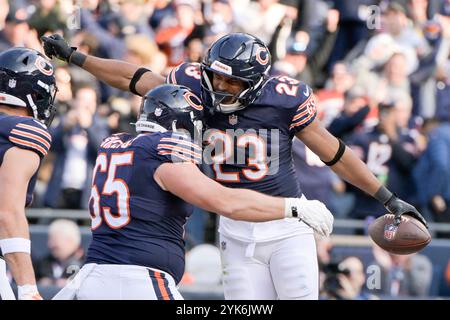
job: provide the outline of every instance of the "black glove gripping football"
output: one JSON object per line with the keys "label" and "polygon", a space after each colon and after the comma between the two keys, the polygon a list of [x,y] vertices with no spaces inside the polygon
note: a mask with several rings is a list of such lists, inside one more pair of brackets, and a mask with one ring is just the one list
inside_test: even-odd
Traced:
{"label": "black glove gripping football", "polygon": [[427,222],[418,211],[415,207],[404,201],[399,199],[394,193],[389,200],[385,204],[385,208],[391,213],[395,215],[395,225],[399,225],[401,221],[401,215],[406,214],[417,219],[422,223],[428,228]]}
{"label": "black glove gripping football", "polygon": [[76,51],[77,47],[70,47],[66,41],[60,34],[54,34],[48,37],[43,36],[41,39],[43,42],[43,47],[46,55],[51,58],[55,57],[68,63],[72,63],[81,67],[86,57],[85,55]]}

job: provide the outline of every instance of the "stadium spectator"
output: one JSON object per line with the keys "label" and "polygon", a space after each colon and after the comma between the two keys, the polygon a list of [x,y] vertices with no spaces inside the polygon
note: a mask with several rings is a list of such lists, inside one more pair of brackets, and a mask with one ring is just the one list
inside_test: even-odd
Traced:
{"label": "stadium spectator", "polygon": [[[4,51],[12,47],[26,46],[31,48],[40,50],[42,49],[36,34],[31,31],[27,21],[28,16],[26,11],[24,9],[15,10],[17,11],[10,10],[5,19],[4,27],[0,32],[0,52]],[[35,47],[37,42],[37,48]],[[33,40],[33,35],[35,39]]]}
{"label": "stadium spectator", "polygon": [[329,125],[328,128],[331,133],[340,138],[346,140],[360,126],[370,127],[372,124],[372,115],[368,116],[371,110],[369,106],[369,100],[363,88],[359,87],[354,87],[346,92],[343,109],[341,113],[334,118]]}
{"label": "stadium spectator", "polygon": [[210,0],[204,2],[204,6],[203,13],[205,21],[205,28],[204,32],[205,40],[204,47],[209,47],[214,41],[228,33],[232,32],[233,24],[233,15],[232,8],[228,0]]}
{"label": "stadium spectator", "polygon": [[49,227],[48,238],[48,244],[49,254],[35,263],[36,276],[38,281],[38,285],[45,286],[55,286],[62,287],[66,284],[67,278],[74,275],[82,265],[84,253],[81,247],[81,236],[80,231],[75,222],[63,219],[59,219],[52,222]]}
{"label": "stadium spectator", "polygon": [[123,59],[128,62],[141,65],[148,68],[157,73],[161,73],[165,70],[167,63],[167,57],[161,52],[159,50],[155,42],[142,34],[137,34],[125,37],[125,44],[127,50]]}
{"label": "stadium spectator", "polygon": [[[233,10],[234,22],[234,28],[233,32],[243,32],[250,33],[261,39],[264,43],[269,44],[276,29],[281,23],[292,25],[297,16],[297,2],[287,6],[274,0],[260,0],[256,1],[244,0],[246,1],[239,0],[230,1]],[[290,29],[287,34],[290,35]]]}
{"label": "stadium spectator", "polygon": [[337,61],[344,59],[348,52],[356,46],[361,41],[366,39],[370,35],[371,31],[375,26],[369,28],[367,22],[373,21],[373,10],[370,6],[379,4],[380,0],[351,0],[345,1],[335,0],[331,2],[334,4],[334,8],[338,10],[340,14],[339,32],[338,33],[337,38],[333,52],[330,58],[329,65],[332,66]]}
{"label": "stadium spectator", "polygon": [[39,38],[48,32],[53,33],[57,31],[63,31],[67,28],[66,21],[64,21],[68,18],[61,13],[59,1],[55,0],[40,0],[33,8],[35,10],[28,20],[30,27],[36,30]]}
{"label": "stadium spectator", "polygon": [[425,256],[420,254],[406,255],[396,255],[388,253],[374,244],[373,253],[375,260],[371,265],[375,265],[380,267],[381,275],[381,288],[378,290],[374,290],[374,292],[391,297],[423,297],[428,296],[433,274],[433,266],[429,259]]}
{"label": "stadium spectator", "polygon": [[298,32],[287,47],[286,53],[284,57],[274,63],[272,75],[286,75],[292,78],[303,81],[313,87],[322,86],[326,79],[321,72],[327,62],[330,55],[336,39],[339,16],[337,11],[331,11],[325,22],[324,30],[326,30],[321,40],[321,46],[312,53],[310,45],[310,38],[308,34],[304,32]]}
{"label": "stadium spectator", "polygon": [[448,53],[449,54],[448,59],[444,62],[446,63],[439,66],[436,72],[436,118],[444,122],[450,122],[450,49]]}
{"label": "stadium spectator", "polygon": [[88,200],[90,189],[90,179],[92,168],[95,162],[97,149],[103,139],[108,136],[109,132],[105,119],[100,118],[96,113],[97,105],[97,94],[95,90],[90,87],[80,87],[75,93],[75,97],[72,108],[62,117],[59,125],[51,130],[53,145],[52,149],[56,156],[53,172],[47,190],[45,197],[45,205],[54,208],[78,209],[87,207]]}
{"label": "stadium spectator", "polygon": [[325,290],[323,298],[343,300],[368,300],[379,299],[375,296],[367,293],[364,290],[366,282],[366,277],[363,263],[357,256],[350,256],[338,263],[334,272],[329,271],[327,275],[331,278],[325,280]]}
{"label": "stadium spectator", "polygon": [[[410,201],[414,200],[415,192],[415,187],[411,175],[411,171],[419,155],[418,146],[411,131],[406,128],[401,129],[399,122],[398,111],[395,105],[405,103],[401,99],[390,104],[383,104],[379,106],[379,121],[378,125],[369,131],[356,134],[349,140],[349,144],[356,153],[360,155],[361,159],[366,162],[370,170],[389,188],[393,190],[400,196],[404,197]],[[363,219],[369,216],[380,215],[385,212],[382,206],[372,200],[365,194],[350,187],[355,194],[355,207],[349,216],[359,219]]]}
{"label": "stadium spectator", "polygon": [[450,123],[444,123],[440,124],[437,120],[427,120],[424,125],[424,132],[428,138],[428,143],[427,147],[414,170],[414,176],[418,191],[418,201],[423,211],[429,215],[435,222],[450,222]]}
{"label": "stadium spectator", "polygon": [[331,76],[325,83],[325,87],[317,92],[318,108],[318,112],[323,124],[328,127],[333,120],[343,112],[345,100],[345,96],[348,90],[353,86],[354,80],[353,74],[350,71],[347,64],[343,62],[337,62],[333,67]]}
{"label": "stadium spectator", "polygon": [[163,52],[167,55],[168,61],[168,66],[173,67],[183,62],[184,58],[184,41],[193,33],[195,29],[200,27],[203,23],[200,4],[197,0],[177,0],[173,2],[173,10],[170,15],[167,15],[163,17],[156,31],[155,40]]}

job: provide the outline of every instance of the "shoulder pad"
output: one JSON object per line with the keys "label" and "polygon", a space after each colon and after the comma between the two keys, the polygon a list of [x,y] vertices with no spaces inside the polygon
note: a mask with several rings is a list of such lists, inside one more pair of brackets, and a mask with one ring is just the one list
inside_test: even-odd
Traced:
{"label": "shoulder pad", "polygon": [[36,152],[40,157],[45,157],[48,153],[51,146],[51,136],[47,130],[46,126],[35,120],[31,118],[14,117],[17,119],[19,119],[9,132],[9,141],[18,147]]}
{"label": "shoulder pad", "polygon": [[202,148],[196,144],[187,136],[172,132],[167,132],[162,134],[156,147],[156,151],[160,159],[166,162],[171,162],[175,163],[184,162],[190,162],[195,164],[199,164],[202,159]]}
{"label": "shoulder pad", "polygon": [[170,84],[176,84],[185,86],[192,90],[198,97],[202,93],[200,92],[201,88],[201,78],[200,63],[183,63],[171,70],[169,74],[166,79],[166,82]]}

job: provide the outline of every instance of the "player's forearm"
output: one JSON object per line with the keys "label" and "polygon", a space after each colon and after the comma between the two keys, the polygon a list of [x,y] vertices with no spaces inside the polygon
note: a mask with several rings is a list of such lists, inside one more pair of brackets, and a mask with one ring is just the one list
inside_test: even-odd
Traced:
{"label": "player's forearm", "polygon": [[331,167],[333,171],[346,181],[357,187],[372,196],[377,192],[382,185],[379,181],[368,168],[355,154],[351,149],[347,147],[341,159],[335,165]]}
{"label": "player's forearm", "polygon": [[368,168],[356,155],[349,147],[345,147],[343,155],[339,157],[341,148],[345,145],[340,145],[339,140],[328,132],[319,121],[316,120],[296,135],[309,148],[323,160],[330,165],[333,171],[337,173],[341,178],[369,194],[374,195],[380,188],[381,184]]}
{"label": "player's forearm", "polygon": [[4,209],[0,209],[0,239],[13,238],[29,238],[29,234],[28,223],[25,216],[24,209],[11,210]]}
{"label": "player's forearm", "polygon": [[9,253],[4,256],[6,262],[12,274],[15,281],[18,286],[27,285],[35,285],[36,283],[35,276],[33,268],[30,254],[16,252],[18,253]]}
{"label": "player's forearm", "polygon": [[132,78],[139,66],[135,65],[119,60],[105,59],[92,56],[87,56],[87,57],[83,64],[82,68],[89,72],[93,75],[98,79],[108,84],[109,85],[124,91],[129,91],[129,85]]}
{"label": "player's forearm", "polygon": [[285,217],[285,202],[284,198],[271,197],[257,192],[245,189],[228,189],[225,196],[223,198],[222,202],[216,209],[223,215],[234,220],[241,220],[253,222],[262,222],[286,218]]}
{"label": "player's forearm", "polygon": [[[7,239],[29,239],[29,233],[28,224],[23,209],[22,212],[0,211],[0,240]],[[19,252],[8,253],[3,255],[10,269],[17,284],[22,285],[29,284],[33,285],[36,283],[31,258],[29,253]]]}

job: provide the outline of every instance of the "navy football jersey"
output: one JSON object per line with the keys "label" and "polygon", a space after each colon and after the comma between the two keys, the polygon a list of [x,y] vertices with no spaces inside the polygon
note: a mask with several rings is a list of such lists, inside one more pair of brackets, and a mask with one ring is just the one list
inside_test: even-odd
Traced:
{"label": "navy football jersey", "polygon": [[[51,137],[48,132],[47,127],[31,117],[15,116],[0,113],[0,166],[3,162],[5,153],[12,147],[17,147],[37,153],[42,160],[47,154],[51,146]],[[37,171],[30,180],[27,191],[26,200],[26,206],[31,205],[33,192],[36,183]]]}
{"label": "navy football jersey", "polygon": [[[357,155],[366,163],[370,171],[389,189],[394,192],[401,198],[409,202],[414,202],[415,190],[416,192],[410,171],[403,169],[392,158],[393,150],[386,134],[380,133],[376,128],[369,132],[356,134],[348,140],[348,144]],[[357,218],[364,218],[368,216],[379,216],[385,213],[385,209],[377,200],[355,187],[349,186],[350,190],[355,194],[355,204],[351,216]],[[399,133],[399,142],[405,150],[413,156],[417,156],[418,152],[414,139],[408,131]]]}
{"label": "navy football jersey", "polygon": [[169,162],[186,162],[199,163],[201,158],[201,148],[183,135],[171,132],[141,134],[136,137],[128,134],[118,134],[105,139],[100,146],[94,171],[89,209],[92,219],[92,229],[93,239],[87,254],[87,263],[135,265],[159,269],[172,275],[176,282],[180,281],[184,271],[184,226],[192,210],[192,206],[169,192],[162,190],[154,179],[154,173],[161,164]]}
{"label": "navy football jersey", "polygon": [[[261,93],[256,100],[245,108],[230,114],[217,112],[206,117],[206,124],[209,130],[203,139],[216,148],[212,156],[212,166],[215,180],[226,186],[251,189],[274,196],[297,197],[301,195],[300,187],[297,180],[294,168],[291,150],[293,136],[310,124],[316,118],[316,110],[315,99],[312,91],[307,85],[289,77],[282,76],[268,79],[263,86]],[[200,65],[196,63],[184,63],[172,70],[167,77],[167,82],[187,86],[198,96],[201,97]],[[208,150],[213,150],[206,147],[203,155],[208,159]]]}

